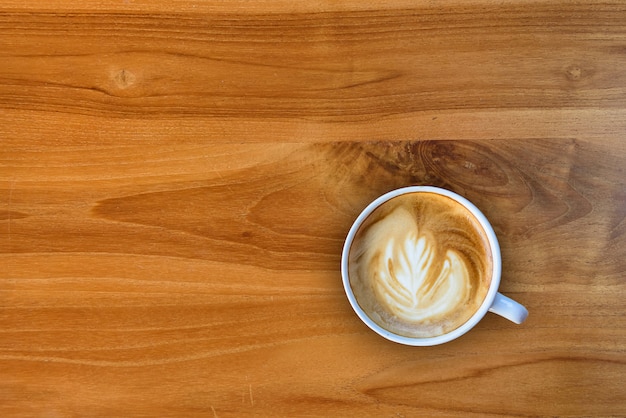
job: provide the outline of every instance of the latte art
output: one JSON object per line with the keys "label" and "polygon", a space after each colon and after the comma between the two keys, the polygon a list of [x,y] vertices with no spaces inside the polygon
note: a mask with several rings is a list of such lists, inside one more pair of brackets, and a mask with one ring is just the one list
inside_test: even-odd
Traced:
{"label": "latte art", "polygon": [[432,193],[411,193],[399,196],[387,202],[374,211],[357,232],[349,257],[350,283],[359,304],[372,320],[390,331],[403,335],[415,337],[426,337],[444,334],[463,324],[478,308],[484,299],[491,279],[490,254],[485,236],[478,222],[468,210],[450,198]]}
{"label": "latte art", "polygon": [[379,271],[380,277],[373,284],[380,301],[394,314],[403,319],[411,321],[422,321],[448,314],[454,310],[459,303],[467,298],[471,285],[468,271],[459,255],[450,249],[446,254],[444,261],[439,267],[434,264],[434,247],[425,237],[417,238],[414,234],[410,234],[403,243],[396,243],[393,239],[388,242],[384,257],[376,259],[381,265],[369,267]]}

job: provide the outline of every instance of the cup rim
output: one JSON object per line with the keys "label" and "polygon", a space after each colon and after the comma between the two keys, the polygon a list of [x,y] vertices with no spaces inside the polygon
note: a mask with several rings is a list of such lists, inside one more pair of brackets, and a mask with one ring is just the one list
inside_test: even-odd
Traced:
{"label": "cup rim", "polygon": [[[468,199],[450,190],[434,186],[407,186],[390,191],[380,196],[367,205],[352,224],[344,242],[341,259],[341,270],[343,286],[351,306],[359,318],[372,330],[388,340],[405,345],[416,346],[430,346],[442,344],[453,340],[465,334],[477,324],[486,314],[492,305],[498,291],[501,277],[501,250],[494,229],[484,214]],[[480,307],[467,321],[457,328],[445,334],[433,337],[409,337],[397,334],[386,329],[374,322],[363,310],[358,303],[350,285],[348,269],[348,257],[351,245],[358,230],[366,218],[378,207],[391,199],[401,195],[415,192],[434,193],[448,197],[460,203],[472,213],[481,225],[487,237],[492,255],[492,263],[493,269],[491,281],[487,294]]]}

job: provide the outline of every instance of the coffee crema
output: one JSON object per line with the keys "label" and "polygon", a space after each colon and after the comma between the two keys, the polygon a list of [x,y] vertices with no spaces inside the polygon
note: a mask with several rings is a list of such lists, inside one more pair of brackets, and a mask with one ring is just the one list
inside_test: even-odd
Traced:
{"label": "coffee crema", "polygon": [[351,287],[361,309],[377,324],[387,330],[403,336],[426,338],[445,334],[461,326],[479,309],[487,294],[492,276],[492,257],[488,239],[480,223],[470,211],[452,198],[430,192],[412,192],[392,198],[374,210],[366,219],[356,233],[349,252],[348,267]]}

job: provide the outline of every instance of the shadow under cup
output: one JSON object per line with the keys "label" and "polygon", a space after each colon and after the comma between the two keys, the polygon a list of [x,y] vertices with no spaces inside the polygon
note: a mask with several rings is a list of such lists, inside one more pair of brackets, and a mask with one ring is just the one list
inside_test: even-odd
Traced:
{"label": "shadow under cup", "polygon": [[448,190],[429,186],[412,186],[389,192],[368,205],[352,225],[343,248],[341,266],[344,287],[349,300],[356,313],[367,326],[385,338],[403,344],[421,346],[441,344],[461,336],[472,328],[490,310],[520,324],[528,316],[525,308],[497,292],[501,273],[501,258],[499,245],[493,229],[483,214],[468,200]]}

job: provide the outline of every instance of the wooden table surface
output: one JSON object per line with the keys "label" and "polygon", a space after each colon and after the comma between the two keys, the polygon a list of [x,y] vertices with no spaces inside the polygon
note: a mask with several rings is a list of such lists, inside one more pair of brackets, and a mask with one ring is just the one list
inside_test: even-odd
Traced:
{"label": "wooden table surface", "polygon": [[[413,1],[116,1],[7,1],[0,6],[0,417],[456,416],[626,416],[626,6],[625,2],[459,0],[447,2]],[[415,183],[446,187],[474,201],[493,223],[502,246],[504,272],[500,290],[528,307],[531,316],[520,326],[489,313],[475,329],[454,342],[427,348],[401,346],[380,338],[361,323],[345,298],[339,268],[341,247],[351,223],[368,202],[386,191]]]}

